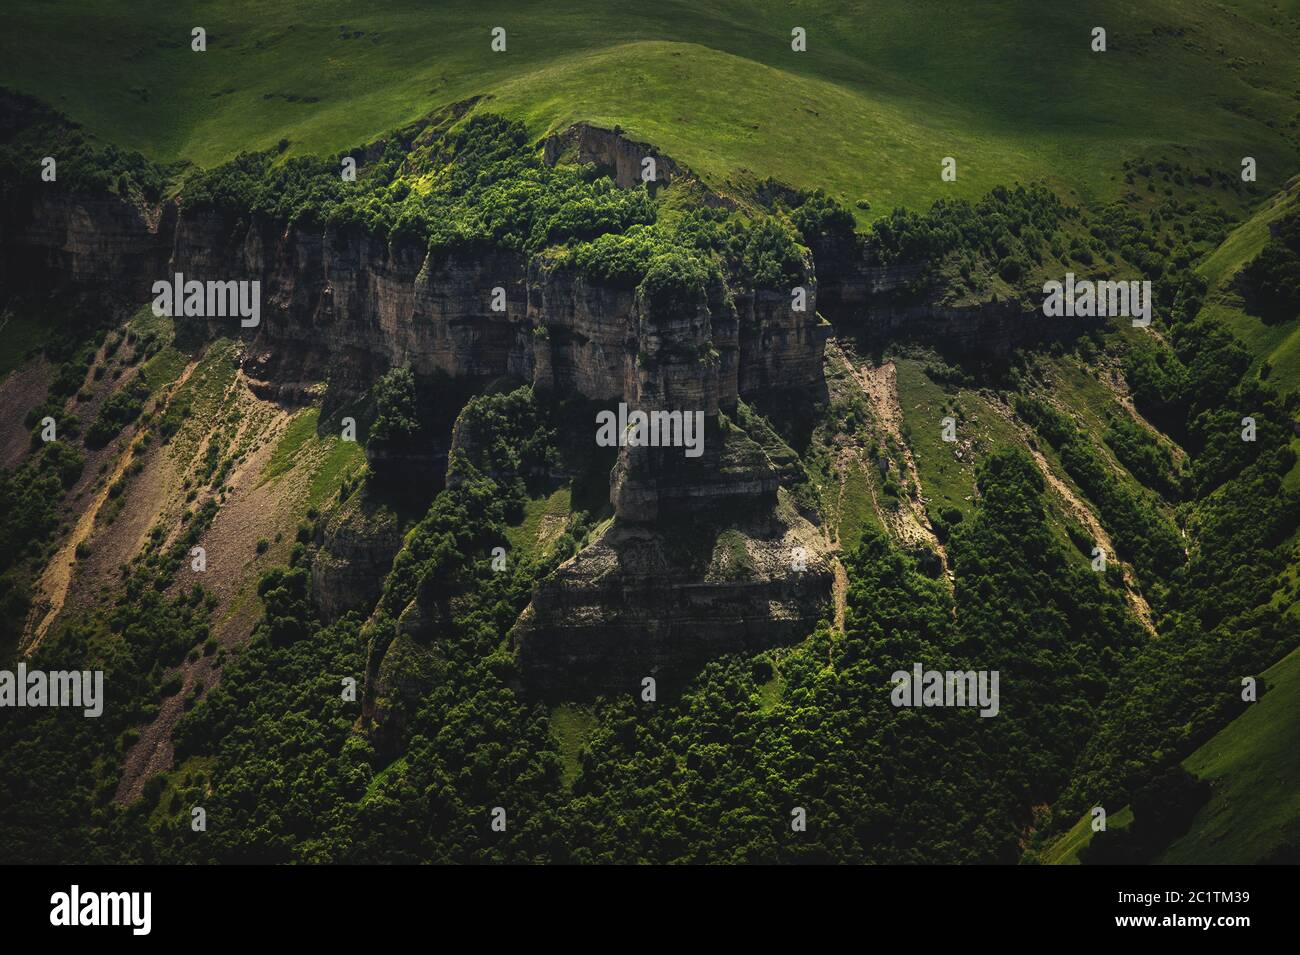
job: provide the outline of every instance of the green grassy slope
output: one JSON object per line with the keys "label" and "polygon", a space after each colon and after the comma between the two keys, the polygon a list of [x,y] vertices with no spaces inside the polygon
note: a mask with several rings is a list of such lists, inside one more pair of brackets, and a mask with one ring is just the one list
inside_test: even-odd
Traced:
{"label": "green grassy slope", "polygon": [[[1064,865],[1079,865],[1078,852],[1092,840],[1091,814],[1082,816],[1075,825],[1041,853],[1038,860],[1043,864]],[[1125,806],[1117,813],[1107,819],[1108,830],[1124,829],[1133,822],[1133,815],[1130,807]]]}
{"label": "green grassy slope", "polygon": [[[1297,166],[1294,90],[1300,77],[1300,2],[1100,1],[1087,13],[1065,4],[916,2],[889,5],[769,0],[669,1],[640,8],[581,0],[553,3],[477,2],[345,4],[331,0],[200,2],[185,10],[159,0],[92,8],[66,0],[14,0],[0,42],[0,83],[38,95],[106,139],[162,159],[182,158],[211,166],[243,149],[268,147],[287,137],[294,151],[331,152],[366,141],[448,102],[490,93],[484,106],[524,118],[537,135],[579,118],[615,124],[662,147],[717,182],[750,175],[827,188],[846,201],[870,200],[869,218],[899,204],[919,204],[941,195],[976,195],[999,183],[1040,176],[1090,198],[1114,195],[1124,158],[1167,151],[1184,161],[1234,171],[1245,153],[1260,159],[1260,186],[1276,188]],[[941,183],[938,163],[947,155],[959,160],[959,181]],[[1088,48],[1093,26],[1107,28],[1109,50],[1098,55]],[[490,29],[498,24],[509,31],[506,53],[490,51]],[[208,52],[191,52],[189,38],[194,25],[208,30]],[[790,51],[792,26],[808,29],[808,53]]]}
{"label": "green grassy slope", "polygon": [[[925,362],[913,359],[901,359],[896,362],[899,402],[908,431],[908,439],[931,513],[938,513],[945,508],[954,508],[967,517],[974,515],[975,469],[978,461],[1005,447],[1024,447],[1024,442],[1013,424],[1000,415],[977,390],[962,388],[947,389],[931,380],[925,373]],[[958,441],[956,445],[942,441],[940,421],[949,415],[958,419]]]}
{"label": "green grassy slope", "polygon": [[1277,382],[1300,382],[1300,322],[1267,323],[1243,310],[1241,297],[1232,287],[1233,279],[1263,248],[1269,237],[1269,226],[1287,212],[1300,208],[1300,179],[1296,179],[1262,205],[1253,216],[1233,231],[1219,248],[1202,263],[1198,270],[1210,285],[1206,308],[1212,316],[1222,322],[1242,341],[1258,362],[1268,361],[1272,367],[1272,375]]}
{"label": "green grassy slope", "polygon": [[[1212,797],[1196,816],[1188,832],[1170,846],[1156,862],[1172,864],[1251,864],[1267,858],[1282,845],[1295,845],[1300,838],[1300,723],[1293,717],[1300,704],[1300,651],[1293,652],[1262,675],[1270,689],[1260,700],[1182,762],[1183,768],[1212,784]],[[1091,840],[1087,816],[1040,853],[1040,861],[1051,864],[1078,864],[1077,852]],[[1133,818],[1127,805],[1111,818],[1112,827],[1127,825]]]}
{"label": "green grassy slope", "polygon": [[1198,813],[1188,833],[1174,843],[1158,861],[1163,863],[1234,864],[1258,862],[1286,843],[1295,846],[1300,839],[1300,720],[1295,719],[1300,703],[1300,650],[1289,655],[1262,675],[1271,691],[1182,763],[1188,771],[1211,782],[1214,792],[1208,804]]}

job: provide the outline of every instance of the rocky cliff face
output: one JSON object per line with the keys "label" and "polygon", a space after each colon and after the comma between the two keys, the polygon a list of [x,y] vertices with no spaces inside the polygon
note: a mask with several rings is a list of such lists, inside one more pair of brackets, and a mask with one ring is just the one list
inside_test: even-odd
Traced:
{"label": "rocky cliff face", "polygon": [[57,288],[77,299],[92,296],[99,300],[121,297],[144,302],[151,282],[165,274],[170,238],[176,227],[176,206],[140,207],[112,195],[90,195],[65,191],[50,183],[48,188],[33,188],[23,197],[6,205],[0,217],[0,278],[8,292],[44,296]]}
{"label": "rocky cliff face", "polygon": [[[688,174],[671,159],[659,152],[650,144],[631,140],[619,132],[583,123],[578,123],[559,133],[547,137],[543,143],[543,159],[550,166],[563,160],[596,165],[598,169],[611,177],[620,188],[630,188],[647,181],[651,184],[667,185]],[[654,161],[654,180],[645,180],[647,158]]]}
{"label": "rocky cliff face", "polygon": [[548,694],[583,696],[640,692],[642,679],[673,680],[719,654],[763,649],[804,638],[827,610],[832,578],[819,533],[784,507],[723,519],[653,525],[616,521],[602,537],[559,568],[552,579],[540,585],[512,635],[522,669],[533,686]]}
{"label": "rocky cliff face", "polygon": [[[539,587],[514,636],[525,675],[544,690],[611,691],[630,688],[644,676],[693,664],[721,652],[764,647],[806,635],[826,607],[831,585],[819,532],[780,499],[781,476],[763,451],[735,422],[738,399],[822,389],[822,350],[830,327],[822,313],[881,336],[912,332],[974,349],[1009,349],[1030,329],[1011,305],[962,310],[928,307],[909,291],[921,267],[872,264],[858,246],[814,248],[797,283],[809,290],[806,310],[795,311],[788,292],[751,289],[736,280],[714,280],[699,302],[676,308],[653,307],[630,289],[601,285],[549,259],[490,249],[464,255],[431,254],[421,245],[379,239],[360,230],[289,224],[254,215],[187,208],[182,201],[142,211],[119,199],[63,196],[52,190],[3,216],[5,272],[140,304],[150,300],[152,282],[181,272],[186,279],[261,282],[261,325],[240,330],[237,318],[207,320],[213,329],[245,338],[244,370],[260,394],[284,401],[314,400],[325,382],[327,404],[358,398],[388,368],[407,365],[421,378],[453,381],[463,394],[506,378],[607,407],[702,416],[703,446],[697,458],[680,447],[620,446],[609,489],[616,520],[604,534]],[[312,575],[317,604],[325,618],[372,605],[399,543],[396,527],[353,509],[332,516]],[[623,187],[637,184],[650,147],[589,126],[546,142],[547,159],[574,158],[604,166]],[[412,606],[397,631],[419,643],[434,609]],[[655,154],[659,185],[695,182],[689,171]],[[443,468],[451,438],[450,417],[444,434],[428,434],[431,461]],[[497,288],[504,290],[504,308],[493,308]]]}
{"label": "rocky cliff face", "polygon": [[1020,301],[1009,300],[950,305],[934,301],[934,290],[927,281],[925,263],[879,263],[864,243],[826,237],[813,245],[818,277],[818,308],[841,330],[858,332],[866,346],[882,345],[902,339],[920,340],[941,350],[968,356],[1005,359],[1017,348],[1033,342],[1068,337],[1078,331],[1078,322],[1046,321],[1039,312]]}
{"label": "rocky cliff face", "polygon": [[363,500],[363,492],[352,496],[345,505],[332,512],[317,531],[318,549],[312,563],[311,581],[313,601],[324,620],[333,621],[352,609],[368,614],[381,594],[384,580],[402,543],[401,528],[396,517],[391,511]]}

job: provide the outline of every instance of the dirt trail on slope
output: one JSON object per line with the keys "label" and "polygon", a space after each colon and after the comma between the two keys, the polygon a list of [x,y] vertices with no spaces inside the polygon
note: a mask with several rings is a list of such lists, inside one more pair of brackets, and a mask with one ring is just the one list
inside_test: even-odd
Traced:
{"label": "dirt trail on slope", "polygon": [[[1036,449],[1032,449],[1031,453],[1046,482],[1060,497],[1079,521],[1084,524],[1095,541],[1113,558],[1116,554],[1112,541],[1090,508],[1074,494],[1073,490],[1055,474],[1042,454]],[[1131,608],[1142,624],[1152,635],[1156,635],[1152,612],[1146,600],[1136,589],[1136,583],[1128,566],[1122,565],[1126,596]]]}
{"label": "dirt trail on slope", "polygon": [[945,579],[950,581],[948,557],[945,547],[938,541],[925,509],[924,489],[911,450],[902,433],[903,413],[898,399],[896,367],[891,360],[875,368],[861,366],[845,359],[887,434],[891,435],[899,450],[906,472],[905,476],[916,490],[916,500],[906,493],[900,497],[903,507],[898,510],[896,519],[892,522],[900,538],[906,542],[922,544],[938,554]]}
{"label": "dirt trail on slope", "polygon": [[848,582],[847,573],[842,562],[838,557],[834,557],[831,561],[833,576],[834,627],[842,635],[845,631],[845,623]]}
{"label": "dirt trail on slope", "polygon": [[[77,563],[76,550],[79,545],[89,540],[94,530],[99,512],[108,498],[110,489],[126,471],[134,458],[142,431],[132,436],[90,504],[82,510],[71,534],[46,567],[38,583],[37,595],[27,622],[20,652],[29,657],[38,647],[65,605]],[[167,404],[197,366],[197,361],[190,360],[168,393]]]}
{"label": "dirt trail on slope", "polygon": [[[992,409],[1019,430],[1048,487],[1052,489],[1110,557],[1118,558],[1112,541],[1091,508],[1075,494],[1072,488],[1053,471],[1048,461],[1034,445],[1034,437],[1025,424],[1016,418],[1009,407],[999,401],[988,403]],[[1158,636],[1154,623],[1154,616],[1148,603],[1138,590],[1136,581],[1128,565],[1121,565],[1126,598],[1134,614],[1151,635]]]}

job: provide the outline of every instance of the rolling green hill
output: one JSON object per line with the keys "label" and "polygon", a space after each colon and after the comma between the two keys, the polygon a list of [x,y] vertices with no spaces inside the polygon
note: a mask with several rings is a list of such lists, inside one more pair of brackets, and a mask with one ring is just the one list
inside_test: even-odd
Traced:
{"label": "rolling green hill", "polygon": [[[207,166],[287,138],[293,152],[327,153],[354,146],[450,102],[485,94],[487,108],[523,118],[537,135],[580,118],[616,125],[663,148],[718,184],[751,176],[827,188],[848,204],[865,199],[862,219],[945,195],[977,196],[996,184],[1041,177],[1091,200],[1116,194],[1124,159],[1166,152],[1185,164],[1235,172],[1244,154],[1259,159],[1261,189],[1276,189],[1298,166],[1295,90],[1300,73],[1300,2],[1255,0],[1232,4],[1165,0],[1137,5],[1105,0],[1086,13],[1066,4],[916,2],[886,5],[845,2],[666,2],[639,9],[581,0],[565,4],[482,2],[344,4],[327,0],[199,3],[190,11],[156,0],[94,10],[77,3],[18,0],[9,6],[0,47],[0,82],[42,98],[104,138],[161,160],[185,159]],[[958,159],[958,182],[941,183],[938,166],[945,155]],[[797,25],[808,30],[808,52],[792,53],[789,33]],[[190,51],[190,30],[197,25],[207,30],[207,52]],[[492,53],[490,30],[507,29],[507,52]],[[1091,52],[1091,30],[1107,29],[1107,52]]]}

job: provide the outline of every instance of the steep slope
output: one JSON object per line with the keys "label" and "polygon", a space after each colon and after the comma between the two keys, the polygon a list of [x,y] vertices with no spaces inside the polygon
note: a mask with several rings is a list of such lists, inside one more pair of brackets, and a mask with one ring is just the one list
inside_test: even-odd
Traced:
{"label": "steep slope", "polygon": [[1268,692],[1218,734],[1184,761],[1183,767],[1198,778],[1210,782],[1213,791],[1209,801],[1196,816],[1189,831],[1157,859],[1160,864],[1244,864],[1266,862],[1295,864],[1300,858],[1300,722],[1294,718],[1300,703],[1300,652],[1294,652],[1261,675]]}
{"label": "steep slope", "polygon": [[[1210,799],[1196,814],[1189,829],[1156,858],[1157,864],[1218,864],[1295,863],[1300,842],[1300,749],[1294,715],[1300,695],[1300,652],[1296,650],[1261,675],[1268,692],[1180,764],[1185,770],[1210,784]],[[1040,855],[1041,862],[1052,864],[1079,864],[1078,852],[1092,841],[1091,818],[1087,816]],[[1133,822],[1132,808],[1126,806],[1108,818],[1108,829],[1123,830]]]}
{"label": "steep slope", "polygon": [[[135,305],[164,270],[262,281],[264,324],[233,347],[219,323],[186,330],[209,346],[201,359],[169,340],[151,360],[168,392],[76,475],[59,519],[93,506],[87,527],[52,528],[23,566],[48,566],[66,595],[36,653],[120,663],[128,718],[51,753],[84,778],[8,776],[24,812],[64,787],[56,831],[91,801],[125,829],[88,836],[106,853],[129,827],[139,851],[186,859],[537,859],[530,841],[481,845],[480,802],[507,792],[548,828],[568,812],[590,831],[618,813],[604,857],[1013,861],[1079,764],[1094,772],[1069,799],[1122,790],[1190,749],[1230,716],[1220,666],[1266,665],[1295,643],[1277,609],[1296,594],[1294,575],[1266,607],[1297,503],[1271,482],[1290,424],[1205,324],[1192,326],[1185,270],[1253,200],[1235,177],[1241,141],[1251,141],[1268,177],[1295,166],[1283,82],[1256,57],[1288,52],[1293,20],[1249,4],[1251,18],[1215,4],[1151,8],[1111,34],[1111,59],[1060,59],[1060,42],[1088,32],[1070,13],[1018,19],[1011,7],[955,13],[966,31],[919,45],[910,14],[882,13],[874,34],[856,16],[819,13],[830,53],[805,63],[751,22],[794,14],[758,3],[655,9],[569,47],[510,28],[513,59],[501,68],[464,10],[436,41],[420,32],[438,12],[324,30],[305,3],[306,26],[247,20],[210,30],[212,60],[185,72],[189,49],[132,27],[135,55],[108,69],[177,71],[166,100],[142,86],[90,124],[167,112],[162,155],[209,160],[244,142],[285,147],[143,192],[128,173],[5,192],[5,288],[100,306],[110,290]],[[930,657],[1007,668],[1007,720],[964,723],[957,751],[931,723],[889,708],[882,691],[892,666]],[[1141,334],[1119,322],[1044,323],[1035,295],[1043,277],[1073,270],[1112,274],[1159,266],[1157,326]],[[650,409],[699,408],[707,449],[697,462],[660,448],[622,447],[591,457],[592,411],[622,401]],[[131,387],[98,352],[82,366],[60,353],[3,357],[18,400],[46,382],[41,362],[63,361],[46,404],[93,418]],[[851,224],[947,193],[931,170],[951,150],[962,157],[956,196],[998,185],[979,205],[947,204],[855,236]],[[1186,386],[1161,409],[1129,395],[1127,355],[1149,345]],[[364,141],[363,126],[421,101],[420,121],[357,149],[359,182],[341,186],[336,158],[296,156]],[[821,792],[826,843],[785,845],[785,804]],[[214,847],[183,842],[184,801],[202,792],[227,825]],[[465,38],[440,81],[382,62],[447,40]],[[1250,571],[1208,606],[1177,592],[1187,558],[1207,594],[1230,556]],[[346,79],[318,81],[312,60],[337,42],[356,55],[331,61],[337,75],[377,66],[358,101]],[[1188,680],[1190,705],[1123,719],[1125,702],[1169,699],[1162,676]],[[628,708],[643,676],[686,672],[653,711]],[[1235,441],[1237,403],[1268,409],[1259,454]],[[216,560],[210,587],[188,590],[184,549],[200,541]],[[534,689],[565,697],[604,693],[587,717],[533,705]],[[1100,579],[1087,566],[1097,540],[1139,560]],[[336,436],[343,413],[375,427],[368,453]],[[233,37],[250,88],[208,89],[229,63]],[[1091,754],[1093,727],[1117,734],[1122,767]],[[19,430],[5,440],[28,466],[54,457]],[[661,823],[684,795],[705,808],[661,839]],[[1162,640],[1202,654],[1129,667]],[[653,154],[668,182],[641,190],[634,171]],[[1247,521],[1226,506],[1265,498],[1273,517]],[[1106,440],[1113,417],[1139,435],[1123,454]],[[1087,203],[1009,182],[1038,174]],[[140,467],[116,453],[166,433]],[[189,420],[183,401],[203,382],[212,405]],[[175,458],[199,503],[182,502],[167,460]],[[827,185],[853,212],[788,186]],[[1046,98],[1062,61],[1078,85]],[[578,799],[548,817],[561,784]],[[958,420],[957,442],[938,437],[946,415]],[[1154,117],[1119,110],[1137,100],[1162,112]],[[806,312],[790,307],[794,285],[809,292]],[[569,166],[573,144],[597,174]],[[312,809],[280,799],[309,790]],[[1194,127],[1206,145],[1177,148]],[[905,767],[900,788],[878,769]]]}

